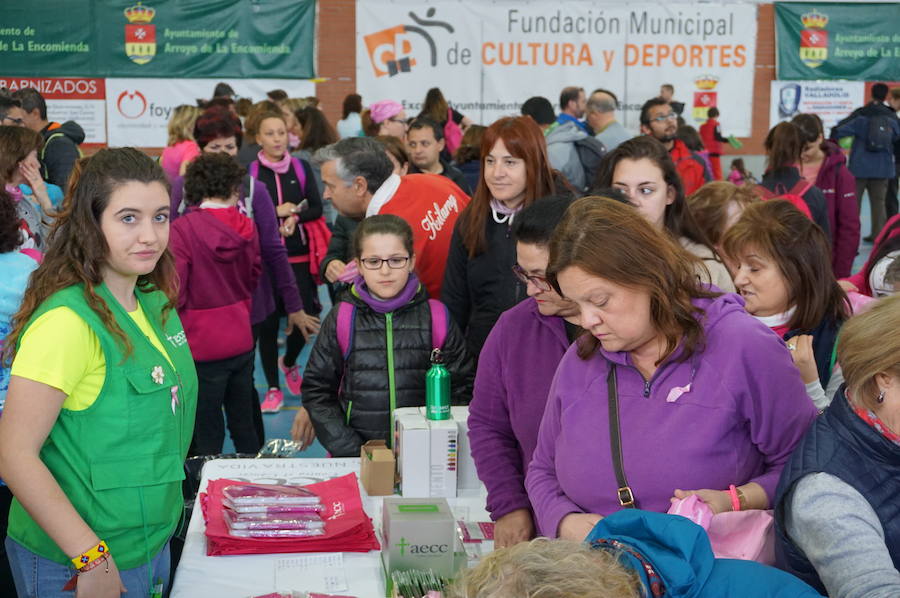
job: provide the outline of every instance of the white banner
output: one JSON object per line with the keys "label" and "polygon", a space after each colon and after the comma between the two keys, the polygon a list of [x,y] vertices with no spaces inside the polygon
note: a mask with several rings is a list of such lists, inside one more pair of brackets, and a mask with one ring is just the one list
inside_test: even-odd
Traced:
{"label": "white banner", "polygon": [[10,77],[0,76],[0,88],[6,88],[12,92],[29,87],[37,89],[45,100],[47,107],[47,116],[49,121],[62,123],[70,120],[78,123],[85,132],[84,144],[100,144],[106,142],[105,80],[101,78],[42,78]]}
{"label": "white banner", "polygon": [[367,104],[387,98],[404,103],[410,116],[417,114],[428,88],[438,86],[454,107],[477,122],[488,124],[502,116],[520,113],[521,102],[540,94],[556,105],[562,88],[572,85],[584,87],[588,94],[595,88],[606,88],[617,95],[624,109],[618,118],[629,129],[638,130],[640,104],[659,93],[660,83],[675,85],[675,100],[685,103],[684,118],[695,126],[704,121],[707,107],[718,105],[723,133],[749,137],[751,125],[756,34],[756,6],[747,4],[599,4],[576,1],[523,3],[504,0],[489,2],[470,0],[369,0],[357,3],[357,88]]}
{"label": "white banner", "polygon": [[[165,147],[167,143],[167,125],[173,109],[182,104],[196,105],[198,98],[209,99],[218,80],[202,79],[166,79],[137,78],[133,79],[106,79],[108,142],[111,147],[133,146],[138,147]],[[226,80],[240,97],[248,97],[255,102],[265,99],[267,91],[278,88],[286,90],[289,97],[305,97],[315,95],[315,84],[309,80],[259,79],[234,79]]]}
{"label": "white banner", "polygon": [[826,138],[828,137],[831,128],[840,120],[847,116],[855,109],[865,104],[865,82],[859,81],[779,81],[771,81],[770,96],[770,129],[782,121],[791,120],[798,113],[815,113],[822,119]]}

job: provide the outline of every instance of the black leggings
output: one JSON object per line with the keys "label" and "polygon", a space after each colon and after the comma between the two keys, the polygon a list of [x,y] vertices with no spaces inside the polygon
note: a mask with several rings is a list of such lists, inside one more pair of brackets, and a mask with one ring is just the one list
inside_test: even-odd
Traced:
{"label": "black leggings", "polygon": [[5,540],[7,535],[8,519],[9,510],[13,496],[9,488],[4,485],[0,485],[0,596],[16,596],[16,591],[6,553],[5,548]]}
{"label": "black leggings", "polygon": [[[264,375],[269,388],[280,388],[277,363],[278,353],[277,341],[282,319],[286,313],[281,298],[276,294],[276,309],[266,319],[254,326],[254,335],[258,340],[259,353]],[[318,299],[318,291],[309,269],[308,261],[291,265],[303,305],[304,312],[310,315],[316,316],[322,311]],[[287,338],[284,359],[285,366],[290,367],[295,364],[297,358],[305,345],[305,341],[301,332],[295,329]]]}

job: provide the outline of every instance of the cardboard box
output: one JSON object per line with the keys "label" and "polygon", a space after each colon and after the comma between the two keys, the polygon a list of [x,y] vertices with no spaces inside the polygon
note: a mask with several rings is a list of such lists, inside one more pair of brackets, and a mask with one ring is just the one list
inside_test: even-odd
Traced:
{"label": "cardboard box", "polygon": [[384,440],[373,440],[365,443],[361,449],[361,458],[360,479],[368,495],[373,496],[385,496],[394,494],[396,464],[394,455]]}
{"label": "cardboard box", "polygon": [[443,576],[452,578],[455,573],[456,522],[446,499],[413,499],[392,497],[384,499],[382,518],[382,533],[385,545],[382,552],[388,574],[396,570],[430,569]]}
{"label": "cardboard box", "polygon": [[457,497],[458,442],[458,426],[454,420],[428,421],[418,407],[394,410],[394,446],[400,483],[400,494],[405,497]]}

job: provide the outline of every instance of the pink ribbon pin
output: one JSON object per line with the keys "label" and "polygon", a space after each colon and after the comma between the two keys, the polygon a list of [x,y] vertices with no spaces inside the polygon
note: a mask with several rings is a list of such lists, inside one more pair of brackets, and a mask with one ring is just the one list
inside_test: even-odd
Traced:
{"label": "pink ribbon pin", "polygon": [[179,404],[178,393],[179,387],[174,385],[171,389],[171,408],[174,416],[176,412],[176,408]]}
{"label": "pink ribbon pin", "polygon": [[666,401],[671,403],[676,401],[684,394],[690,392],[691,385],[690,383],[685,386],[677,387],[672,388],[669,392]]}

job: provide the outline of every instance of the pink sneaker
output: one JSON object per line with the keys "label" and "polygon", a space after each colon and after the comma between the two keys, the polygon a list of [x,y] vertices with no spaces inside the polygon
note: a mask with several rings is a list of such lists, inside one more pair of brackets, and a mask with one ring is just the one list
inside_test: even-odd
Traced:
{"label": "pink sneaker", "polygon": [[299,371],[299,366],[295,364],[295,365],[289,368],[285,366],[283,355],[278,360],[279,369],[283,372],[288,389],[294,396],[301,396],[302,377]]}
{"label": "pink sneaker", "polygon": [[260,408],[262,413],[275,413],[279,412],[284,402],[283,394],[278,388],[270,388],[266,393]]}

